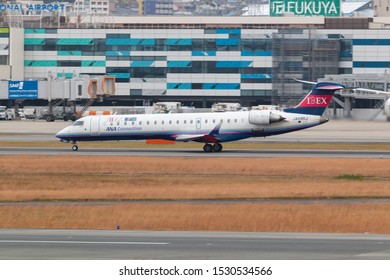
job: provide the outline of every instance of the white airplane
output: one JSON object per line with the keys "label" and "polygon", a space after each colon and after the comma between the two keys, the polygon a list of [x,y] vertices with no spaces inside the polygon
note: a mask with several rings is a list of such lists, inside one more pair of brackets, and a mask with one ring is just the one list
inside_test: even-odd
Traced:
{"label": "white airplane", "polygon": [[81,118],[55,135],[63,142],[70,142],[74,151],[78,150],[78,141],[132,140],[161,139],[185,142],[191,141],[205,143],[202,149],[206,152],[221,152],[223,147],[221,143],[255,137],[263,137],[287,133],[319,125],[329,121],[322,115],[329,104],[335,91],[343,89],[343,85],[326,82],[316,83],[305,98],[295,108],[287,108],[282,111],[276,110],[257,110],[230,112],[197,113],[161,114],[88,116]]}
{"label": "white airplane", "polygon": [[390,121],[390,92],[386,91],[375,90],[371,89],[363,88],[354,88],[353,91],[358,91],[367,92],[372,94],[383,95],[388,96],[383,105],[385,115],[387,116],[387,120]]}

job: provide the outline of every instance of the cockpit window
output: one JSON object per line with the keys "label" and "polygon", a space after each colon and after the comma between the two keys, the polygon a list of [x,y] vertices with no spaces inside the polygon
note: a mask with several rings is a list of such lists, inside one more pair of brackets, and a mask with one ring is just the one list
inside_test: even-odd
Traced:
{"label": "cockpit window", "polygon": [[73,126],[83,126],[84,122],[85,121],[77,121],[73,123]]}

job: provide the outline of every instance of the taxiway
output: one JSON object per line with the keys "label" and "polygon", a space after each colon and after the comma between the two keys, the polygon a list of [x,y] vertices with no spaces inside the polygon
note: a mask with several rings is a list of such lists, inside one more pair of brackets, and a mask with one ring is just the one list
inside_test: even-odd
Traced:
{"label": "taxiway", "polygon": [[1,259],[78,259],[141,259],[146,260],[157,259],[161,260],[168,259],[243,259],[290,260],[313,259],[333,260],[346,259],[364,260],[381,259],[390,259],[390,235],[354,234],[325,234],[303,233],[250,233],[228,232],[186,232],[158,231],[78,230],[0,229],[0,235]]}

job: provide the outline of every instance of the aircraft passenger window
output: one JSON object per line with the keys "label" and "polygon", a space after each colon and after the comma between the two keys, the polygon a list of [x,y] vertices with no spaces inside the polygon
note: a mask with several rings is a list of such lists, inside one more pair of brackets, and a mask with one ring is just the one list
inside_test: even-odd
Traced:
{"label": "aircraft passenger window", "polygon": [[170,119],[169,124],[172,124],[172,121]]}
{"label": "aircraft passenger window", "polygon": [[142,121],[140,121],[139,123],[140,127],[142,125]]}
{"label": "aircraft passenger window", "polygon": [[190,124],[193,124],[193,120],[190,120]]}
{"label": "aircraft passenger window", "polygon": [[184,124],[188,123],[186,122],[188,121],[184,120]]}
{"label": "aircraft passenger window", "polygon": [[154,124],[157,125],[157,121],[154,121]]}
{"label": "aircraft passenger window", "polygon": [[227,119],[227,122],[230,123],[230,119]]}
{"label": "aircraft passenger window", "polygon": [[118,127],[120,124],[120,122],[117,122]]}
{"label": "aircraft passenger window", "polygon": [[149,121],[147,121],[147,125],[149,125]]}
{"label": "aircraft passenger window", "polygon": [[132,124],[134,127],[135,122],[133,120]]}
{"label": "aircraft passenger window", "polygon": [[177,120],[176,123],[179,124],[179,120]]}
{"label": "aircraft passenger window", "polygon": [[163,121],[160,123],[164,125],[164,121]]}
{"label": "aircraft passenger window", "polygon": [[77,121],[73,123],[73,126],[83,126],[84,122],[85,121]]}
{"label": "aircraft passenger window", "polygon": [[209,123],[208,122],[207,118],[205,121],[205,124]]}
{"label": "aircraft passenger window", "polygon": [[234,122],[237,123],[237,119],[234,119]]}
{"label": "aircraft passenger window", "polygon": [[127,126],[127,122],[124,122],[124,125]]}
{"label": "aircraft passenger window", "polygon": [[213,119],[213,123],[217,122],[215,121],[217,120]]}

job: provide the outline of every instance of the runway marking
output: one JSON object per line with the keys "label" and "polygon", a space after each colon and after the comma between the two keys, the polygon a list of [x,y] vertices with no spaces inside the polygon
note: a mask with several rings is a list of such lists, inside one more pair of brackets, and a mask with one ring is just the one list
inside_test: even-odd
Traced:
{"label": "runway marking", "polygon": [[168,245],[171,243],[159,242],[120,242],[100,241],[102,242],[94,241],[47,241],[27,240],[0,240],[0,243],[31,243],[52,244],[99,244],[120,245]]}
{"label": "runway marking", "polygon": [[366,253],[355,255],[357,257],[376,257],[385,258],[389,258],[390,254],[390,250],[385,250],[383,251],[378,251],[374,252]]}

